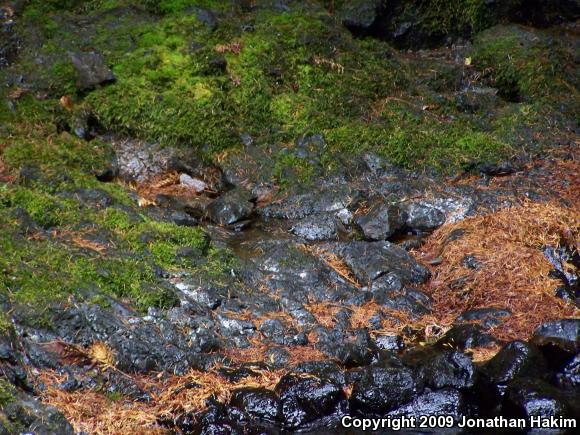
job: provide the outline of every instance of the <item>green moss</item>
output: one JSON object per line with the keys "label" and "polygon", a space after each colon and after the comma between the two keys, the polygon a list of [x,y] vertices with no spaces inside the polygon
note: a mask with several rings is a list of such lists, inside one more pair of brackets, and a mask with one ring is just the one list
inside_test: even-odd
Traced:
{"label": "green moss", "polygon": [[0,409],[4,408],[6,405],[15,400],[16,390],[11,384],[4,380],[0,378]]}
{"label": "green moss", "polygon": [[552,39],[531,29],[513,25],[494,27],[476,36],[473,54],[473,62],[481,69],[487,72],[502,95],[508,99],[516,101],[522,99],[527,101],[537,98],[571,91],[575,86],[566,83],[569,78],[565,76],[566,66],[572,63],[570,55]]}
{"label": "green moss", "polygon": [[426,27],[429,31],[440,34],[470,34],[484,29],[494,22],[494,18],[490,13],[488,3],[484,0],[462,0],[458,1],[434,0],[426,0],[408,7],[414,7],[419,9],[422,19],[419,24]]}

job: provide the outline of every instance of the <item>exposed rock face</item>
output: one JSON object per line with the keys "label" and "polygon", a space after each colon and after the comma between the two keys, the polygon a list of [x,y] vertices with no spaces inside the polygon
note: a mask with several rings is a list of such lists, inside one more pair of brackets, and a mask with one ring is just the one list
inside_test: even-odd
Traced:
{"label": "exposed rock face", "polygon": [[71,61],[78,74],[78,80],[77,85],[80,90],[87,90],[97,86],[115,81],[115,77],[113,73],[106,65],[102,55],[96,52],[70,53]]}
{"label": "exposed rock face", "polygon": [[241,188],[237,188],[224,194],[210,204],[207,209],[208,216],[213,222],[222,225],[229,225],[245,218],[249,217],[255,207],[251,201],[252,197],[251,193]]}

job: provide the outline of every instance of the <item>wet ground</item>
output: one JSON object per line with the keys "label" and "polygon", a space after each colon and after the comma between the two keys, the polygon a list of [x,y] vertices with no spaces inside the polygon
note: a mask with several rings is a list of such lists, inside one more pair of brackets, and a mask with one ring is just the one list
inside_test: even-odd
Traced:
{"label": "wet ground", "polygon": [[[580,167],[576,126],[569,116],[571,95],[551,94],[529,77],[520,78],[507,63],[508,78],[490,76],[492,67],[471,67],[471,42],[462,28],[444,48],[441,31],[425,34],[424,24],[411,26],[371,2],[371,9],[342,7],[335,23],[318,4],[298,11],[343,36],[335,41],[345,50],[367,34],[416,51],[399,51],[383,45],[376,74],[388,74],[390,63],[417,73],[393,95],[373,97],[336,148],[336,128],[321,123],[327,134],[302,132],[291,140],[260,143],[245,131],[234,134],[241,144],[213,154],[201,153],[189,127],[179,133],[166,125],[160,141],[143,139],[158,132],[159,120],[139,119],[147,134],[126,128],[136,114],[112,114],[118,125],[105,125],[118,80],[95,45],[107,49],[108,33],[139,25],[146,29],[109,52],[119,67],[136,48],[135,38],[158,42],[144,57],[170,40],[169,58],[179,63],[181,38],[158,37],[147,26],[163,21],[167,33],[182,28],[150,6],[123,5],[110,9],[52,11],[42,30],[14,25],[27,1],[0,7],[0,66],[8,91],[0,117],[0,242],[5,253],[0,259],[0,433],[156,433],[201,434],[364,433],[341,425],[343,417],[403,419],[445,415],[444,425],[406,433],[472,433],[457,426],[464,419],[558,417],[580,420],[580,318],[579,241]],[[506,12],[508,22],[556,26],[545,32],[517,25],[497,26],[486,37],[535,48],[541,42],[559,56],[573,45],[575,8],[566,3],[544,7],[546,20],[540,24],[537,14]],[[252,41],[254,13],[283,26],[295,3],[241,4],[238,9],[191,9],[185,14],[202,37],[223,27]],[[207,85],[223,79],[229,92],[246,89],[243,79],[230,72],[244,48],[242,43],[210,47],[209,53],[229,56],[211,59],[192,100],[207,98]],[[388,158],[378,145],[359,149],[359,139],[374,128],[387,132],[385,122],[410,134]],[[163,87],[172,82],[145,63],[143,77],[153,80],[156,92],[152,109],[172,101]],[[315,56],[299,66],[325,67],[337,82],[345,72],[334,51],[328,59]],[[274,91],[287,84],[297,94],[301,87],[267,64]],[[61,86],[55,65],[78,72],[74,92]],[[425,162],[446,166],[447,150],[453,177],[425,167]],[[202,61],[201,48],[188,40],[188,61]],[[403,154],[423,148],[415,172]],[[549,75],[559,92],[574,85]],[[89,109],[84,97],[108,102]],[[567,427],[552,427],[548,433],[575,433]],[[28,9],[27,20],[39,20],[38,9]],[[167,145],[176,137],[191,146]],[[67,48],[65,61],[55,34]],[[128,93],[131,108],[141,101]],[[347,62],[346,75],[359,70]],[[78,35],[88,35],[80,50]]]}

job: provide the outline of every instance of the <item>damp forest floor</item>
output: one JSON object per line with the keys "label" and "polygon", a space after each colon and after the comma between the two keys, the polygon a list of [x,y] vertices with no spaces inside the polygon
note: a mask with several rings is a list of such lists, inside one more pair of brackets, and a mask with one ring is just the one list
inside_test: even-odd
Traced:
{"label": "damp forest floor", "polygon": [[[532,341],[543,324],[579,318],[580,156],[578,134],[578,27],[571,21],[538,26],[482,12],[484,2],[470,1],[464,11],[433,1],[417,8],[418,23],[404,42],[345,24],[361,2],[292,1],[126,0],[54,1],[0,2],[0,110],[0,434],[38,429],[51,433],[198,433],[235,417],[210,412],[222,405],[255,410],[273,433],[324,427],[326,407],[298,401],[296,414],[280,405],[274,415],[262,415],[239,397],[249,391],[273,401],[291,401],[292,385],[332,378],[335,417],[349,407],[368,413],[358,391],[364,370],[398,358],[408,364],[405,355],[432,349],[456,352],[481,374],[509,343]],[[480,384],[443,385],[471,399]],[[473,325],[473,338],[461,344],[452,340]],[[465,313],[490,310],[498,317],[483,317],[466,318]],[[332,364],[332,376],[310,368]],[[197,191],[187,184],[188,178],[204,186]],[[441,44],[444,33],[455,37]],[[414,46],[423,36],[429,44]]]}

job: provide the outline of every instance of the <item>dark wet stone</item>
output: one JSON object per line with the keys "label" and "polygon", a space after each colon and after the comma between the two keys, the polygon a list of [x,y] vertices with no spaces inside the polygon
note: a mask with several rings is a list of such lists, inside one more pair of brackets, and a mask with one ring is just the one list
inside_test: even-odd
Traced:
{"label": "dark wet stone", "polygon": [[188,214],[182,211],[175,211],[171,214],[171,218],[172,222],[179,226],[194,226],[198,224],[198,221],[194,218]]}
{"label": "dark wet stone", "polygon": [[160,175],[173,168],[172,162],[178,152],[175,148],[169,147],[162,147],[156,143],[145,142],[140,140],[134,139],[124,140],[113,138],[111,140],[116,156],[116,160],[119,176],[127,181],[144,182],[153,177]]}
{"label": "dark wet stone", "polygon": [[385,204],[379,204],[371,209],[368,213],[357,218],[356,222],[362,231],[366,239],[376,241],[386,240],[397,232],[401,230],[405,223],[406,217],[397,206]]}
{"label": "dark wet stone", "polygon": [[290,359],[290,353],[286,349],[278,347],[272,347],[265,352],[265,359],[272,367],[276,368],[280,368],[285,367]]}
{"label": "dark wet stone", "polygon": [[382,350],[393,351],[400,351],[404,349],[404,343],[402,337],[397,335],[376,335],[375,338],[375,343],[378,348]]}
{"label": "dark wet stone", "polygon": [[561,281],[563,285],[557,289],[557,296],[576,304],[580,307],[580,276],[578,270],[580,270],[580,253],[576,250],[567,246],[563,246],[558,248],[548,247],[544,248],[544,254],[554,267],[550,274],[551,276],[555,277]]}
{"label": "dark wet stone", "polygon": [[513,380],[517,377],[528,376],[540,376],[546,369],[546,364],[542,355],[536,347],[525,342],[519,341],[514,341],[505,346],[490,360],[482,367],[483,372],[488,379],[497,384],[504,384]]}
{"label": "dark wet stone", "polygon": [[259,377],[261,374],[254,369],[261,369],[257,366],[230,367],[225,367],[225,366],[218,369],[219,374],[230,382],[235,383],[239,382],[244,379],[251,377]]}
{"label": "dark wet stone", "polygon": [[551,346],[573,355],[580,352],[580,319],[566,319],[547,323],[542,325],[535,330],[531,342],[539,346]]}
{"label": "dark wet stone", "polygon": [[558,385],[564,388],[573,388],[580,389],[580,353],[563,365],[563,366],[558,372],[556,376]]}
{"label": "dark wet stone", "polygon": [[514,415],[520,417],[528,418],[534,416],[548,417],[552,416],[556,417],[559,416],[567,418],[574,416],[570,404],[563,394],[557,389],[551,385],[541,380],[525,378],[514,381],[508,388],[505,395],[502,410],[508,415]]}
{"label": "dark wet stone", "polygon": [[458,389],[473,387],[475,380],[475,368],[470,358],[466,355],[460,352],[454,351],[434,346],[409,353],[404,356],[403,361],[406,365],[413,367],[419,372],[419,378],[429,386],[435,388],[441,388],[450,387]]}
{"label": "dark wet stone", "polygon": [[510,310],[495,308],[482,308],[480,309],[474,309],[466,311],[459,316],[455,321],[455,323],[459,323],[476,322],[484,328],[489,329],[497,326],[503,323],[511,314]]}
{"label": "dark wet stone", "polygon": [[267,319],[260,324],[259,330],[264,336],[268,338],[272,338],[278,336],[283,336],[286,329],[284,325],[280,320],[276,319]]}
{"label": "dark wet stone", "polygon": [[285,241],[259,243],[254,247],[259,250],[259,255],[250,259],[251,263],[244,270],[241,276],[245,284],[251,287],[267,286],[271,294],[276,293],[280,296],[278,302],[296,319],[302,324],[314,323],[315,319],[303,307],[304,301],[335,301],[347,299],[360,291],[327,265],[321,259],[302,249],[301,245]]}
{"label": "dark wet stone", "polygon": [[299,364],[293,368],[293,372],[298,373],[312,374],[320,378],[328,379],[337,384],[342,386],[346,385],[346,378],[342,369],[333,361],[327,361],[310,361]]}
{"label": "dark wet stone", "polygon": [[275,391],[278,395],[280,399],[280,417],[284,425],[289,428],[298,428],[306,424],[322,417],[330,415],[336,412],[340,405],[345,399],[345,395],[341,386],[329,380],[298,374],[286,374],[275,387]]}
{"label": "dark wet stone", "polygon": [[156,204],[160,207],[171,209],[177,211],[185,212],[189,215],[198,219],[206,215],[207,208],[212,201],[211,199],[204,197],[181,197],[169,195],[157,195],[156,200]]}
{"label": "dark wet stone", "polygon": [[460,264],[464,267],[468,268],[469,269],[475,270],[479,269],[481,265],[480,264],[475,256],[471,255],[467,255],[461,260]]}
{"label": "dark wet stone", "polygon": [[82,387],[82,384],[73,376],[68,375],[70,376],[64,381],[59,384],[59,389],[66,392],[72,392],[77,390]]}
{"label": "dark wet stone", "polygon": [[236,318],[219,315],[218,318],[219,323],[222,334],[227,336],[234,335],[245,335],[252,334],[256,328],[254,324],[250,321],[245,320],[241,320]]}
{"label": "dark wet stone", "polygon": [[409,369],[401,367],[389,367],[371,366],[360,369],[358,379],[354,384],[350,399],[350,403],[353,409],[366,413],[370,413],[375,414],[389,412],[411,401],[417,392],[417,384],[412,373]]}
{"label": "dark wet stone", "polygon": [[[185,286],[182,291],[187,299],[211,310],[214,310],[219,307],[227,296],[227,289],[220,287],[212,286],[208,286],[192,288]],[[200,255],[194,251],[195,252],[190,255]]]}
{"label": "dark wet stone", "polygon": [[367,330],[363,329],[355,330],[353,335],[349,332],[343,332],[336,329],[329,330],[320,327],[317,331],[317,340],[316,347],[326,354],[332,357],[346,367],[354,367],[368,364],[375,358],[377,350]]}
{"label": "dark wet stone", "polygon": [[444,224],[446,219],[446,216],[444,212],[427,202],[411,202],[409,203],[405,203],[400,206],[404,213],[406,218],[405,223],[409,229],[417,231],[428,231],[433,230]]}
{"label": "dark wet stone", "polygon": [[100,189],[79,189],[74,192],[74,197],[84,205],[93,207],[99,209],[103,209],[108,207],[113,204],[113,199],[109,193]]}
{"label": "dark wet stone", "polygon": [[316,192],[312,192],[290,196],[280,203],[270,205],[260,210],[263,216],[269,218],[292,219],[301,219],[312,214],[337,212],[348,207],[352,203],[356,200],[357,193],[348,187],[340,186],[338,187],[329,188]]}
{"label": "dark wet stone", "polygon": [[391,272],[397,275],[403,284],[412,283],[421,283],[427,280],[430,274],[428,269],[418,263],[409,253],[397,246],[389,242],[356,242],[328,244],[323,245],[344,260],[346,264],[350,267],[358,280],[362,283],[368,283],[373,281],[381,276]]}
{"label": "dark wet stone", "polygon": [[98,181],[103,182],[112,182],[119,174],[118,168],[115,166],[112,166],[105,168],[95,173],[95,176]]}
{"label": "dark wet stone", "polygon": [[290,230],[292,233],[309,241],[324,240],[332,240],[337,238],[337,222],[335,216],[331,214],[317,214],[306,217],[294,224]]}
{"label": "dark wet stone", "polygon": [[388,308],[393,310],[406,312],[414,316],[419,316],[427,314],[431,312],[431,306],[432,302],[431,298],[421,291],[409,288],[404,288],[398,291],[388,292],[373,292],[373,297],[376,302]]}
{"label": "dark wet stone", "polygon": [[198,433],[202,435],[230,435],[247,433],[248,431],[244,424],[244,414],[237,408],[233,407],[229,407],[223,404],[212,401],[204,412],[200,414],[187,413],[180,416],[174,423],[181,433]]}
{"label": "dark wet stone", "polygon": [[482,327],[476,324],[460,324],[452,327],[437,343],[441,345],[449,345],[460,350],[471,349],[479,347],[485,347],[496,343],[496,340],[490,335],[483,331]]}
{"label": "dark wet stone", "polygon": [[[17,433],[29,433],[30,430],[37,434],[46,434],[73,435],[75,432],[64,416],[55,408],[44,404],[36,399],[30,398],[22,394],[17,394],[14,400],[2,406],[1,412],[12,428],[17,428]],[[3,418],[0,418],[0,432],[3,428]],[[6,433],[15,433],[8,430]]]}
{"label": "dark wet stone", "polygon": [[86,90],[91,89],[97,86],[115,81],[115,77],[112,71],[107,67],[101,54],[93,51],[89,52],[70,53],[70,57],[73,65],[78,74],[77,86],[82,90]]}
{"label": "dark wet stone", "polygon": [[249,217],[253,210],[254,206],[251,201],[252,197],[251,193],[241,188],[237,188],[224,194],[207,206],[207,212],[209,217],[214,223],[222,225],[228,225],[238,221]]}
{"label": "dark wet stone", "polygon": [[389,412],[388,416],[396,417],[400,416],[411,417],[413,416],[418,419],[422,416],[451,416],[457,423],[465,413],[468,407],[467,402],[460,391],[450,388],[446,388],[439,390],[427,390],[416,398],[411,402],[393,411]]}
{"label": "dark wet stone", "polygon": [[484,164],[480,165],[479,170],[481,174],[489,176],[503,176],[508,175],[513,173],[517,170],[510,161],[506,161],[498,164]]}
{"label": "dark wet stone", "polygon": [[278,418],[279,406],[278,397],[273,391],[260,388],[244,388],[233,392],[232,397],[229,404],[238,408],[249,415],[261,419],[272,422],[276,422]]}

